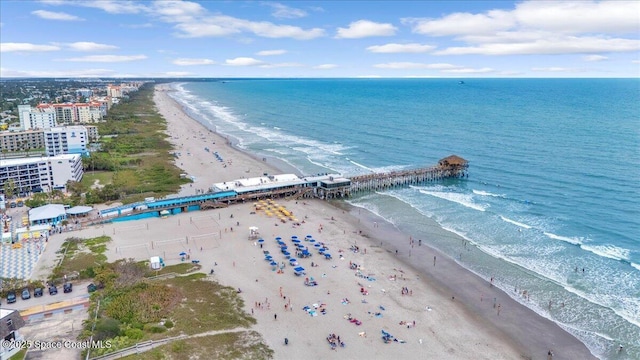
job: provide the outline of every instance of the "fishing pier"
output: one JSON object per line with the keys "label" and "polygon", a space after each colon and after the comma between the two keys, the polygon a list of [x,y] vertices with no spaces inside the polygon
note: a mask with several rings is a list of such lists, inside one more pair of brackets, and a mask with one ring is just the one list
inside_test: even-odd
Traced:
{"label": "fishing pier", "polygon": [[344,189],[344,196],[352,196],[359,193],[384,190],[393,188],[424,184],[430,182],[439,181],[448,178],[460,178],[467,177],[468,162],[462,158],[454,155],[448,157],[440,160],[436,166],[416,169],[361,175],[350,177],[350,183],[348,187]]}
{"label": "fishing pier", "polygon": [[213,184],[209,193],[184,197],[157,199],[149,199],[141,202],[103,210],[99,213],[103,221],[133,219],[171,215],[191,211],[222,207],[237,203],[277,198],[298,199],[306,198],[333,199],[347,198],[369,192],[428,183],[450,178],[463,178],[468,176],[468,162],[455,154],[440,160],[436,166],[382,173],[376,173],[346,177],[336,174],[324,174],[302,177],[292,174],[283,174],[236,180]]}

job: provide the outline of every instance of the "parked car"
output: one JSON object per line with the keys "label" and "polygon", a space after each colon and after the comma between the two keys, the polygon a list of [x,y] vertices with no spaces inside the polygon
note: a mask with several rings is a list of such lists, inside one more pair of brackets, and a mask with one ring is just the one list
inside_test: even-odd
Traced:
{"label": "parked car", "polygon": [[97,286],[93,283],[90,283],[87,287],[87,289],[89,293],[94,292],[97,290]]}
{"label": "parked car", "polygon": [[56,286],[52,284],[51,284],[48,289],[50,295],[56,295],[58,291]]}
{"label": "parked car", "polygon": [[39,297],[43,296],[43,289],[41,288],[35,288],[34,291],[34,297]]}
{"label": "parked car", "polygon": [[17,207],[22,207],[24,206],[24,202],[22,201],[18,201],[17,203]]}
{"label": "parked car", "polygon": [[68,293],[72,292],[72,284],[70,283],[65,283],[63,286],[63,291],[64,293]]}
{"label": "parked car", "polygon": [[18,205],[14,202],[10,202],[10,208],[16,208],[17,206]]}
{"label": "parked car", "polygon": [[31,298],[31,294],[29,289],[27,288],[25,288],[22,290],[21,297],[24,300],[26,300]]}
{"label": "parked car", "polygon": [[13,291],[9,291],[7,295],[7,302],[8,304],[15,303],[17,299],[15,291],[11,290]]}

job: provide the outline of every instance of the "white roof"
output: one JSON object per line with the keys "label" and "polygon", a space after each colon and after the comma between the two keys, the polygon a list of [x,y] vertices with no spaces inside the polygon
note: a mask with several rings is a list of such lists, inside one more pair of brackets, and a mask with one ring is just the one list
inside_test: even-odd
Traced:
{"label": "white roof", "polygon": [[56,161],[60,160],[65,161],[70,160],[74,160],[81,156],[78,154],[60,154],[55,156],[49,157],[36,157],[20,158],[0,160],[0,167],[25,165],[29,164],[45,162],[50,161]]}
{"label": "white roof", "polygon": [[72,215],[84,214],[89,212],[94,209],[93,208],[89,206],[75,206],[71,208],[67,210],[66,209],[66,213]]}
{"label": "white roof", "polygon": [[235,190],[239,192],[254,191],[257,189],[263,189],[276,188],[291,185],[296,185],[305,183],[296,174],[280,174],[278,175],[274,175],[270,177],[266,176],[239,179],[220,183],[216,183],[212,186],[220,191]]}
{"label": "white roof", "polygon": [[64,205],[60,204],[49,204],[40,207],[29,210],[29,219],[31,222],[41,220],[45,220],[55,218],[66,214],[65,210]]}

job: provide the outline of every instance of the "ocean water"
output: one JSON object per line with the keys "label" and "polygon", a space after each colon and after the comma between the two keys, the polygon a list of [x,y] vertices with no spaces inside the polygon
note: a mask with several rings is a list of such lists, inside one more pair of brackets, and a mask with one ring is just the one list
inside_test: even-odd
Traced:
{"label": "ocean water", "polygon": [[[364,195],[348,200],[354,205],[371,210],[417,238],[424,239],[482,277],[495,277],[496,284],[517,300],[554,321],[583,341],[599,358],[640,359],[640,81],[636,79],[471,79],[462,84],[452,79],[233,79],[218,81],[174,84],[173,96],[195,118],[212,129],[229,137],[241,148],[260,155],[280,158],[307,175],[326,171],[351,175],[435,165],[439,159],[454,153],[470,161],[469,179],[458,179]],[[461,243],[452,233],[464,237],[471,245],[461,257]],[[442,228],[434,229],[424,218],[434,219]],[[615,353],[620,343],[626,348],[622,354]],[[523,288],[529,293],[529,299],[522,295]],[[548,301],[555,303],[550,311]]]}

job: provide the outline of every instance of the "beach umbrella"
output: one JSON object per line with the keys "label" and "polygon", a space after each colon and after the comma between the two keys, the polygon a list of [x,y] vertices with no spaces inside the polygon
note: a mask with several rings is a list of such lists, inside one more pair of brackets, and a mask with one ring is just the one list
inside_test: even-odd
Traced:
{"label": "beach umbrella", "polygon": [[260,239],[259,238],[258,243],[264,243],[264,239]]}
{"label": "beach umbrella", "polygon": [[283,239],[280,237],[276,237],[275,239],[276,241],[280,241]]}
{"label": "beach umbrella", "polygon": [[306,237],[306,239],[310,239],[314,237],[311,235],[306,235],[305,239]]}
{"label": "beach umbrella", "polygon": [[325,250],[325,248],[320,248],[319,251],[321,253],[323,253]]}
{"label": "beach umbrella", "polygon": [[299,244],[301,241],[299,239],[295,239],[291,241],[294,243]]}
{"label": "beach umbrella", "polygon": [[179,253],[179,256],[183,256],[187,255],[187,253],[183,251],[184,252]]}
{"label": "beach umbrella", "polygon": [[274,261],[272,261],[271,260],[270,265],[275,266],[278,264]]}
{"label": "beach umbrella", "polygon": [[309,239],[309,242],[313,243],[317,240],[314,239]]}
{"label": "beach umbrella", "polygon": [[292,236],[291,237],[292,240],[297,240],[298,238],[298,236],[294,235]]}
{"label": "beach umbrella", "polygon": [[315,246],[313,247],[320,248],[322,245],[318,243],[317,243],[313,245]]}

